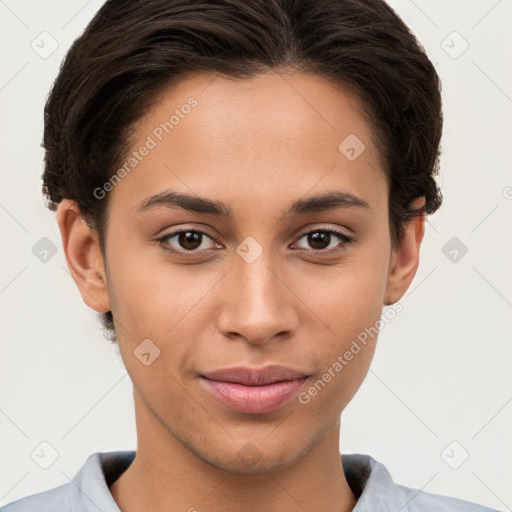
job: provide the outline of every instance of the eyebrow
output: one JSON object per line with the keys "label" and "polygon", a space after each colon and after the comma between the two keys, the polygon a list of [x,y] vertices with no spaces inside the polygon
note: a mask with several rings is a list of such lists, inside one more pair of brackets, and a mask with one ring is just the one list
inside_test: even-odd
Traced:
{"label": "eyebrow", "polygon": [[[233,210],[229,206],[222,202],[171,190],[168,190],[152,196],[142,201],[136,213],[141,213],[156,206],[177,207],[193,212],[207,214],[230,219],[234,218]],[[314,212],[320,212],[357,207],[362,209],[371,210],[369,204],[364,200],[348,192],[340,191],[332,191],[325,194],[315,196],[305,199],[300,199],[296,200],[285,214],[286,215],[298,216]]]}

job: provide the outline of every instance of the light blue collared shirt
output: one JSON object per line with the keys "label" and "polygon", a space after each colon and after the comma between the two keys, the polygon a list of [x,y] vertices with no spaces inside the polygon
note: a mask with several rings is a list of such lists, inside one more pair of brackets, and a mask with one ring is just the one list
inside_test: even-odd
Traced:
{"label": "light blue collared shirt", "polygon": [[[128,467],[135,457],[135,451],[115,451],[117,452],[95,453],[89,456],[72,481],[44,492],[31,495],[13,502],[2,508],[3,512],[121,512],[108,488]],[[499,512],[484,506],[453,498],[433,494],[395,484],[385,466],[368,455],[354,454],[343,454],[341,458],[344,472],[348,483],[359,498],[353,512]]]}

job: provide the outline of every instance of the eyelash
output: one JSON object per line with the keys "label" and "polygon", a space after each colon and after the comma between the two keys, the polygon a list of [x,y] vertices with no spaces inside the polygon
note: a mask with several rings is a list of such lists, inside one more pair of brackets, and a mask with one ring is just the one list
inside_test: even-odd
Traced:
{"label": "eyelash", "polygon": [[[342,245],[338,248],[311,250],[303,249],[302,250],[310,251],[314,253],[327,254],[333,254],[338,253],[346,249],[346,247],[354,242],[354,239],[342,232],[335,229],[330,228],[328,229],[315,229],[304,233],[297,239],[299,240],[305,236],[315,233],[327,233],[337,235],[342,241]],[[194,256],[201,253],[201,251],[189,251],[172,249],[164,246],[164,243],[177,235],[189,232],[202,234],[207,236],[213,240],[214,237],[208,231],[196,229],[181,229],[167,234],[155,240],[164,248],[164,249],[185,258]]]}

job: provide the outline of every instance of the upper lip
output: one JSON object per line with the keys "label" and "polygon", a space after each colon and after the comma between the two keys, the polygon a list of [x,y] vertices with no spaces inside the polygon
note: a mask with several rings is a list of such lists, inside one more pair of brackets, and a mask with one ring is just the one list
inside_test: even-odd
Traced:
{"label": "upper lip", "polygon": [[236,383],[247,385],[264,385],[282,381],[294,380],[303,378],[308,376],[303,372],[299,371],[279,365],[270,365],[260,368],[253,368],[246,366],[241,366],[222,369],[201,374],[208,379],[218,381]]}

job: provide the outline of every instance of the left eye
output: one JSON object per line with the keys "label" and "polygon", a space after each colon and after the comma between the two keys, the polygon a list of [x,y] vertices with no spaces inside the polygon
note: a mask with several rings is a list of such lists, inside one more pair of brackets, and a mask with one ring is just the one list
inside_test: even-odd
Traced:
{"label": "left eye", "polygon": [[[337,238],[343,242],[341,249],[342,249],[344,245],[349,245],[352,241],[352,239],[343,233],[336,230],[316,230],[303,234],[299,239],[299,240],[307,236],[307,242],[315,249],[319,251],[328,251],[334,247],[329,246],[333,236]],[[327,243],[327,247],[323,246]]]}

